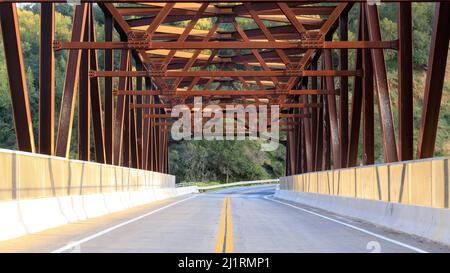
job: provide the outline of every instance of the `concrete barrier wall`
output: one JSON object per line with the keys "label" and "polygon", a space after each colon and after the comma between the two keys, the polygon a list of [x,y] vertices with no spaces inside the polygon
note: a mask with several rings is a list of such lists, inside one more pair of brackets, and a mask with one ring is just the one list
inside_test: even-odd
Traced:
{"label": "concrete barrier wall", "polygon": [[420,206],[366,199],[355,198],[332,195],[307,192],[297,192],[285,190],[280,190],[276,192],[275,197],[281,199],[325,210],[341,215],[366,221],[382,227],[424,238],[424,239],[443,244],[450,245],[450,210],[425,206]]}
{"label": "concrete barrier wall", "polygon": [[61,196],[80,195],[115,192],[130,191],[136,191],[157,188],[175,188],[175,177],[172,175],[135,169],[81,161],[35,154],[0,149],[0,201],[30,199]]}
{"label": "concrete barrier wall", "polygon": [[198,192],[197,186],[175,188],[175,176],[154,172],[67,159],[0,149],[0,240],[6,240],[70,223],[95,217],[164,199],[181,195]]}
{"label": "concrete barrier wall", "polygon": [[449,197],[450,193],[449,178],[450,158],[446,157],[379,165],[367,166],[303,174],[280,178],[280,189],[285,190],[301,192],[307,192],[357,198],[433,207],[440,208],[449,208]]}
{"label": "concrete barrier wall", "polygon": [[449,200],[450,191],[449,186],[449,157],[380,165],[368,166],[338,170],[311,173],[280,178],[280,189],[276,193],[274,197],[326,210],[338,214],[362,220],[397,231],[410,234],[443,244],[450,245],[450,219]]}

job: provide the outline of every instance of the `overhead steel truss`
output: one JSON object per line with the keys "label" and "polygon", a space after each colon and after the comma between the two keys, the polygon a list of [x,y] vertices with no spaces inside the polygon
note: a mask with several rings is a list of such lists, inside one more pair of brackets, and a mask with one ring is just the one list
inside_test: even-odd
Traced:
{"label": "overhead steel truss", "polygon": [[[281,131],[286,132],[286,175],[358,165],[358,144],[362,130],[362,164],[373,164],[375,160],[374,142],[374,94],[378,109],[385,162],[413,159],[413,145],[412,16],[411,1],[393,1],[398,13],[398,34],[396,40],[382,41],[377,6],[363,1],[324,1],[298,0],[269,1],[253,0],[236,1],[181,0],[173,1],[103,0],[83,1],[75,7],[70,41],[55,41],[55,3],[65,3],[57,0],[18,0],[0,2],[0,18],[18,147],[21,150],[65,157],[69,155],[75,109],[78,104],[78,155],[80,160],[89,160],[93,145],[97,162],[169,173],[168,159],[170,116],[171,106],[181,103],[192,108],[192,97],[199,96],[222,105],[239,102],[248,105],[280,105]],[[433,157],[449,42],[450,2],[437,0],[432,32],[432,36],[424,94],[424,102],[416,158]],[[16,6],[20,2],[41,2],[39,77],[39,137],[37,147],[34,141]],[[394,124],[383,50],[396,50],[398,55],[398,126]],[[55,127],[55,97],[54,52],[67,49],[67,65],[59,118]],[[104,12],[104,40],[99,41],[96,36],[93,2]],[[358,9],[358,31],[356,40],[348,41],[349,10]],[[349,65],[349,49],[356,51],[356,63]],[[198,23],[206,18],[213,24],[207,28]],[[251,26],[243,25],[242,17],[250,20]],[[103,51],[103,60],[98,59],[98,51]],[[95,143],[91,144],[91,123]],[[338,63],[333,63],[333,54],[337,54]],[[120,59],[115,60],[115,53],[120,53]],[[236,134],[249,134],[245,131]]]}

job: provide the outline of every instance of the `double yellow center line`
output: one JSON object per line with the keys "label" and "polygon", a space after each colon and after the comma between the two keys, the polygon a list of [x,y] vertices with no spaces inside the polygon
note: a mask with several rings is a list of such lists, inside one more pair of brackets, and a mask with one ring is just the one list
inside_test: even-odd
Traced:
{"label": "double yellow center line", "polygon": [[231,214],[230,201],[230,197],[225,197],[221,215],[221,219],[219,232],[215,250],[216,253],[229,253],[233,252],[233,242],[232,223]]}

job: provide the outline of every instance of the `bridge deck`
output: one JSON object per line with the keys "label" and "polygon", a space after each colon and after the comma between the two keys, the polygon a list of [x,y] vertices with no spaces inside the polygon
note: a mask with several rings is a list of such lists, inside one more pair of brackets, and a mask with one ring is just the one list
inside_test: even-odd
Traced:
{"label": "bridge deck", "polygon": [[[269,196],[274,193],[275,185],[245,187],[221,190],[213,192],[168,200],[81,222],[64,226],[39,233],[0,243],[0,251],[34,252],[68,251],[65,247],[69,243],[84,241],[80,246],[81,252],[210,252],[226,250],[231,252],[369,252],[368,247],[380,245],[380,252],[414,252],[418,250],[437,252],[450,252],[450,249],[436,244],[427,243],[404,234],[396,233],[367,224],[306,207],[295,206],[306,211],[270,200]],[[228,225],[222,221],[226,197],[230,198],[228,205],[230,208]],[[314,212],[329,219],[308,213],[308,211]],[[219,236],[228,236],[224,241]],[[221,245],[225,240],[225,246],[221,249]]]}

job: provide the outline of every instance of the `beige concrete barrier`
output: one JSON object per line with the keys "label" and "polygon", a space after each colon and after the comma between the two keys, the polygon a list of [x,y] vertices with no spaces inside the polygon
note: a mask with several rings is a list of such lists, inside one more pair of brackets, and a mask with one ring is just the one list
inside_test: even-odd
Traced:
{"label": "beige concrete barrier", "polygon": [[0,186],[0,201],[29,199],[60,196],[77,195],[126,191],[137,191],[156,187],[161,188],[175,188],[175,177],[171,175],[148,171],[75,160],[68,160],[63,158],[6,150],[0,149],[0,169],[1,173]]}
{"label": "beige concrete barrier", "polygon": [[450,221],[449,198],[450,193],[449,180],[449,165],[450,157],[404,162],[311,173],[280,178],[280,189],[276,193],[274,197],[318,208],[349,217],[360,219],[371,223],[398,231],[414,235],[450,246]]}
{"label": "beige concrete barrier", "polygon": [[307,192],[340,196],[366,199],[442,208],[449,208],[449,198],[450,194],[449,179],[450,158],[446,157],[387,164],[367,166],[303,174],[280,178],[280,189],[285,190],[301,192]]}
{"label": "beige concrete barrier", "polygon": [[161,173],[80,161],[21,152],[0,149],[0,240],[6,240],[65,224],[103,215],[113,212],[159,200],[186,194],[198,192],[197,187],[189,187],[175,188],[175,176]]}

